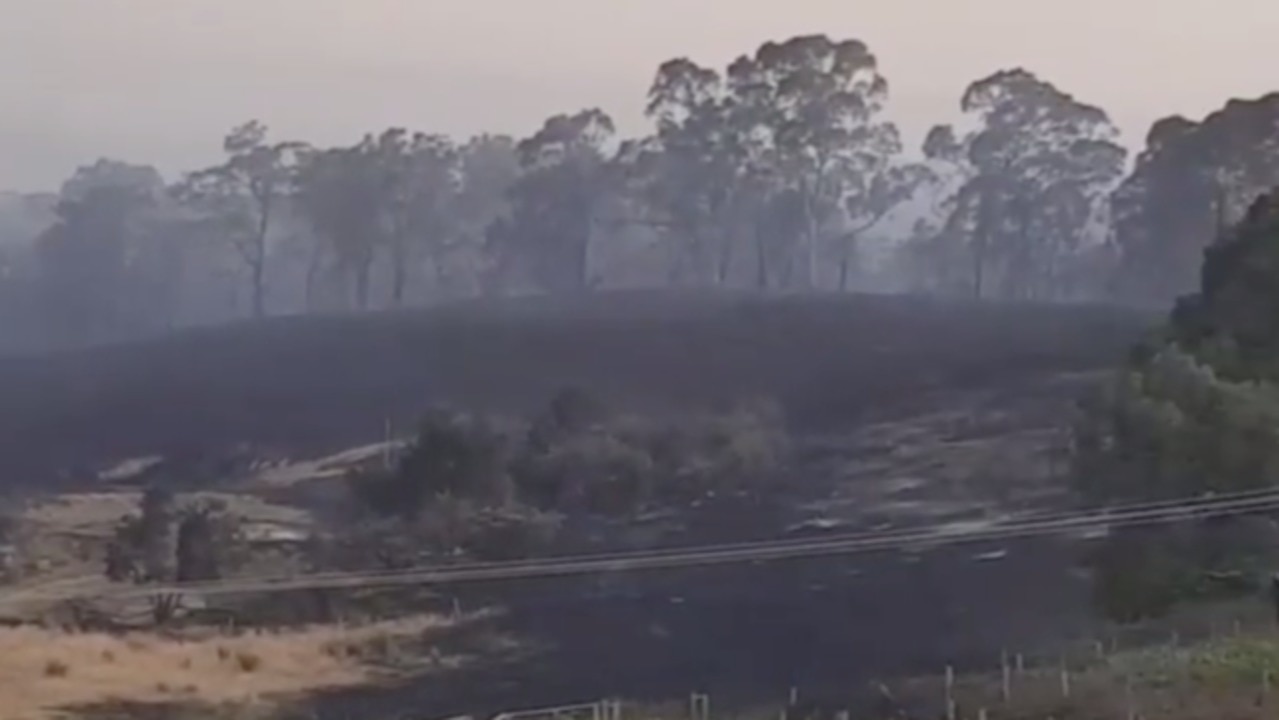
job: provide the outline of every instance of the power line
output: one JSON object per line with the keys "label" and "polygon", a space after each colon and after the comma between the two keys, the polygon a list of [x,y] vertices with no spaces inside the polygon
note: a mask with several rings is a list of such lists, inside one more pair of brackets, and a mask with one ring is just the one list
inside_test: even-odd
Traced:
{"label": "power line", "polygon": [[[926,539],[936,539],[936,534],[954,525],[934,524],[928,527],[905,528],[901,530],[835,534],[826,534],[819,538],[774,539],[702,546],[650,549],[501,562],[476,563],[448,566],[448,570],[493,569],[501,567],[518,567],[531,563],[579,561],[621,561],[683,555],[690,552],[731,552],[759,549],[773,550],[791,546],[806,547],[816,542],[824,544],[860,543],[872,540],[882,543],[921,544],[921,534]],[[1175,515],[1182,511],[1224,502],[1279,500],[1279,489],[1237,491],[1220,495],[1152,501],[1077,511],[1037,514],[1012,520],[982,532],[1007,532],[1037,523],[1067,522],[1100,525],[1133,513],[1166,510]],[[422,567],[403,570],[356,571],[361,578],[375,579],[385,576],[398,576],[408,572],[440,570]],[[316,580],[349,577],[352,571],[310,574],[305,576]],[[274,580],[287,581],[297,579],[296,575],[251,578],[263,582]]]}
{"label": "power line", "polygon": [[992,527],[976,528],[951,525],[883,533],[870,533],[646,551],[575,556],[392,571],[370,571],[245,578],[144,587],[130,587],[95,593],[24,594],[26,599],[63,599],[88,596],[126,598],[173,592],[196,592],[207,595],[371,586],[469,582],[701,566],[940,546],[1058,534],[1067,531],[1155,524],[1279,510],[1279,491],[1267,490],[1152,502],[1019,520]]}
{"label": "power line", "polygon": [[615,572],[702,566],[753,561],[765,561],[842,554],[854,554],[912,547],[953,545],[968,542],[1015,539],[1103,525],[1112,527],[1162,523],[1174,520],[1187,520],[1279,509],[1279,498],[1194,509],[1134,514],[1103,523],[1064,522],[949,533],[926,532],[912,537],[834,541],[827,539],[743,549],[719,550],[698,550],[617,558],[573,559],[515,564],[445,568],[371,576],[358,573],[319,581],[299,577],[296,582],[271,582],[222,587],[215,586],[201,591],[210,594],[316,588],[336,588],[362,586],[470,582],[489,580],[566,576],[602,572]]}
{"label": "power line", "polygon": [[[695,551],[743,551],[756,548],[771,549],[793,545],[807,546],[813,542],[834,543],[861,541],[872,539],[884,542],[902,538],[915,542],[921,533],[944,531],[948,524],[934,524],[927,527],[904,528],[900,530],[826,534],[819,538],[789,538],[738,542],[712,545],[609,552],[515,561],[476,563],[448,566],[450,570],[512,566],[551,561],[584,561],[607,560],[624,561],[631,558],[649,558],[682,554]],[[1072,521],[1085,522],[1091,518],[1102,524],[1127,513],[1161,510],[1178,511],[1221,502],[1234,501],[1279,499],[1279,489],[1261,489],[1127,504],[1079,510],[1037,513],[1017,518],[989,530],[994,531],[1010,530],[1029,523]],[[408,569],[326,572],[307,574],[307,578],[318,580],[350,577],[354,572],[365,578],[374,579],[384,576],[398,576],[408,572],[439,570],[435,568],[416,567]],[[238,579],[249,581],[269,582],[273,580],[288,581],[297,579],[298,575],[276,575]]]}

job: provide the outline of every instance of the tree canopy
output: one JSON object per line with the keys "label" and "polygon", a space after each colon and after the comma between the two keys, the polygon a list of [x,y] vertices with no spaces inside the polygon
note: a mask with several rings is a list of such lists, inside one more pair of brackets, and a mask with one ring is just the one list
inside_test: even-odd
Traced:
{"label": "tree canopy", "polygon": [[894,123],[890,80],[873,49],[858,38],[812,34],[767,41],[716,66],[676,57],[656,67],[643,105],[651,130],[634,137],[620,137],[613,115],[603,108],[566,109],[521,138],[479,132],[468,139],[394,125],[327,148],[274,135],[257,119],[234,126],[221,141],[219,161],[168,184],[150,166],[108,159],[80,169],[66,184],[45,232],[0,249],[0,296],[19,299],[0,319],[12,337],[39,337],[46,346],[137,336],[177,326],[287,313],[376,310],[483,295],[582,292],[632,286],[736,287],[762,291],[904,291],[1018,301],[1109,301],[1161,305],[1194,288],[1203,249],[1263,190],[1279,183],[1279,94],[1229,100],[1201,121],[1175,116],[1154,122],[1132,167],[1107,112],[1023,67],[1003,68],[972,82],[956,99],[957,118],[936,124],[918,144]]}
{"label": "tree canopy", "polygon": [[1128,299],[1163,304],[1193,288],[1204,248],[1228,225],[1240,219],[1251,202],[1260,194],[1279,184],[1279,92],[1251,100],[1233,99],[1198,123],[1176,115],[1154,122],[1133,170],[1111,198],[1119,274],[1124,280],[1122,292]]}
{"label": "tree canopy", "polygon": [[[1078,489],[1089,503],[1160,500],[1279,486],[1279,193],[1272,192],[1256,200],[1236,227],[1222,235],[1205,253],[1199,292],[1179,300],[1167,323],[1137,348],[1119,374],[1085,410],[1075,434],[1075,472]],[[1109,589],[1108,604],[1124,615],[1140,615],[1162,607],[1180,593],[1200,589],[1201,571],[1258,570],[1249,564],[1269,542],[1264,536],[1236,533],[1223,541],[1219,530],[1244,521],[1231,518],[1207,524],[1214,534],[1200,533],[1175,544],[1150,542],[1151,531],[1144,531],[1135,543],[1131,533],[1118,533],[1102,558],[1126,557],[1128,563],[1163,567],[1162,575],[1149,577],[1144,585],[1134,586],[1131,576]],[[1149,552],[1167,552],[1172,546],[1176,559],[1149,564]],[[1124,571],[1101,575],[1118,582]]]}

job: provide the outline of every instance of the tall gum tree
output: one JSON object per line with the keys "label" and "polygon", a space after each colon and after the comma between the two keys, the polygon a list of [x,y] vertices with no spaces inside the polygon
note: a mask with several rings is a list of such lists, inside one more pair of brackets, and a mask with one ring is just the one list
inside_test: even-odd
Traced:
{"label": "tall gum tree", "polygon": [[667,281],[676,284],[689,280],[699,284],[724,284],[733,260],[733,245],[727,212],[736,189],[737,175],[727,135],[724,79],[715,71],[700,66],[684,57],[661,64],[648,93],[647,114],[656,124],[656,133],[647,141],[630,146],[636,153],[630,160],[639,180],[639,191],[651,213],[646,220],[657,228],[667,249]]}
{"label": "tall gum tree", "polygon": [[1194,288],[1204,248],[1241,216],[1254,198],[1279,183],[1279,92],[1250,100],[1234,99],[1198,122],[1174,115],[1153,123],[1134,168],[1111,198],[1115,251],[1119,258],[1115,282],[1117,296],[1129,302],[1163,305]]}
{"label": "tall gum tree", "polygon": [[491,295],[499,293],[507,270],[503,263],[506,257],[487,245],[487,230],[510,214],[510,191],[519,174],[520,169],[515,139],[504,135],[482,134],[469,139],[458,148],[458,189],[451,206],[458,257],[467,269],[475,292]]}
{"label": "tall gum tree", "polygon": [[963,244],[969,257],[971,293],[977,298],[993,293],[1004,298],[1049,299],[1069,293],[1066,268],[1088,240],[1098,206],[1122,175],[1127,151],[1117,142],[1118,132],[1103,110],[1081,102],[1024,69],[1003,70],[969,85],[962,98],[960,109],[976,118],[978,129],[964,136],[942,128],[929,133],[935,144],[933,155],[959,154],[966,165],[966,179],[949,202],[950,212],[941,231],[949,241]]}
{"label": "tall gum tree", "polygon": [[367,139],[357,145],[305,152],[299,165],[294,190],[298,208],[308,221],[315,236],[331,249],[338,271],[349,280],[350,300],[357,309],[367,309],[370,297],[370,274],[377,250],[384,243],[383,204],[387,196],[383,180],[383,170],[374,143]]}
{"label": "tall gum tree", "polygon": [[775,212],[773,231],[792,229],[794,247],[783,253],[782,282],[812,288],[819,286],[823,247],[841,213],[850,209],[862,220],[891,193],[872,191],[901,148],[896,128],[881,116],[888,96],[888,84],[867,44],[855,39],[836,41],[824,35],[809,35],[763,44],[753,55],[740,58],[729,67],[732,125],[741,146],[750,149],[756,176],[769,184]]}
{"label": "tall gum tree", "polygon": [[538,131],[516,145],[522,173],[510,189],[511,216],[499,220],[489,234],[492,244],[498,252],[509,253],[534,284],[550,292],[574,292],[590,289],[596,280],[591,273],[591,249],[596,230],[597,213],[610,196],[613,176],[608,145],[615,132],[613,120],[600,109],[587,109],[574,114],[557,115],[547,120]]}
{"label": "tall gum tree", "polygon": [[223,148],[226,158],[222,164],[189,174],[176,188],[178,195],[194,209],[226,239],[239,257],[246,271],[251,292],[251,314],[255,319],[266,315],[266,272],[269,255],[268,238],[273,222],[278,219],[292,191],[297,158],[306,146],[297,142],[269,142],[267,126],[254,119],[232,129],[224,139]]}
{"label": "tall gum tree", "polygon": [[147,277],[150,263],[163,248],[154,247],[159,211],[165,195],[164,181],[154,168],[104,159],[79,168],[62,186],[55,209],[55,222],[35,240],[36,261],[42,304],[50,313],[45,322],[48,332],[70,342],[92,341],[128,331],[139,310],[159,299],[140,296],[155,282],[164,283],[165,276]]}

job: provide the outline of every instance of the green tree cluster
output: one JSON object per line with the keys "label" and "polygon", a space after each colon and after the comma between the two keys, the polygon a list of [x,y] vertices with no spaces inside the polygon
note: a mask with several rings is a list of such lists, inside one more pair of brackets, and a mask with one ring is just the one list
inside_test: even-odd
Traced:
{"label": "green tree cluster", "polygon": [[[1117,376],[1085,408],[1075,434],[1075,482],[1082,497],[1091,504],[1166,500],[1279,486],[1279,192],[1258,198],[1239,224],[1205,251],[1199,292],[1178,301],[1166,324],[1137,346]],[[1226,587],[1216,580],[1253,576],[1274,559],[1268,522],[1236,516],[1185,526],[1116,531],[1096,555],[1098,597],[1111,615],[1131,619],[1162,612],[1178,599],[1205,595]]]}

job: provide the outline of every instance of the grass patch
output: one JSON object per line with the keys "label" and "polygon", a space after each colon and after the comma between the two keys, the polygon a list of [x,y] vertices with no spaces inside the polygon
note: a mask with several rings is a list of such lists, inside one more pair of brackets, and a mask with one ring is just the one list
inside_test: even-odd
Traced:
{"label": "grass patch", "polygon": [[1123,654],[1110,659],[1106,670],[1116,676],[1132,678],[1134,683],[1156,689],[1172,689],[1180,687],[1201,688],[1205,690],[1222,691],[1244,688],[1260,691],[1267,682],[1272,686],[1279,677],[1279,636],[1245,636],[1207,641],[1183,648],[1159,648]]}
{"label": "grass patch", "polygon": [[1257,683],[1264,676],[1274,679],[1279,672],[1279,640],[1270,639],[1242,639],[1229,642],[1212,643],[1198,652],[1192,654],[1190,662],[1190,673],[1200,682],[1211,684],[1240,684]]}
{"label": "grass patch", "polygon": [[[1060,666],[1033,668],[1011,674],[1009,700],[1003,698],[1001,677],[983,674],[958,678],[953,694],[966,719],[984,708],[989,718],[1027,720],[1103,720],[1138,717],[1148,720],[1272,720],[1279,715],[1279,635],[1256,634],[1210,640],[1181,647],[1161,646],[1119,652],[1069,670],[1068,692],[1063,690]],[[921,678],[905,685],[899,695],[921,707],[941,707],[944,694],[941,678]]]}

